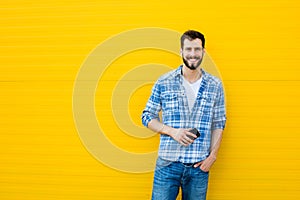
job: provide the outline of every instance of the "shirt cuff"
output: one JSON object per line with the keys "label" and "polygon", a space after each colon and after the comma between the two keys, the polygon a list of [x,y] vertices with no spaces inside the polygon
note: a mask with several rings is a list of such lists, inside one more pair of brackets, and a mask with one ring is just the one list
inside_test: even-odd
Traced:
{"label": "shirt cuff", "polygon": [[212,128],[212,130],[219,129],[220,129],[224,130],[225,128],[226,120],[221,120],[223,121],[218,121],[213,123]]}
{"label": "shirt cuff", "polygon": [[154,119],[158,119],[159,121],[159,117],[148,115],[143,114],[142,118],[142,122],[145,127],[148,127],[149,122]]}

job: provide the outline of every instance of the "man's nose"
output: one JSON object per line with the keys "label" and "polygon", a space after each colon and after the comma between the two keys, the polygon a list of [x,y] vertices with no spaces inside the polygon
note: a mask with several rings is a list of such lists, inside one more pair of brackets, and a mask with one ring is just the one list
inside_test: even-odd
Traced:
{"label": "man's nose", "polygon": [[190,53],[191,56],[194,56],[196,53],[194,49],[192,49]]}

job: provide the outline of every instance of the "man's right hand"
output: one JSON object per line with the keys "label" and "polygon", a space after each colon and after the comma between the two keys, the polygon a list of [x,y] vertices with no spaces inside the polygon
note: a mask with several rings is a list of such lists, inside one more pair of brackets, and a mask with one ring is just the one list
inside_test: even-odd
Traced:
{"label": "man's right hand", "polygon": [[191,144],[192,142],[193,144],[194,139],[198,138],[197,137],[196,135],[188,131],[192,129],[185,129],[179,128],[181,129],[176,129],[172,130],[172,133],[170,135],[172,138],[182,145],[187,146]]}

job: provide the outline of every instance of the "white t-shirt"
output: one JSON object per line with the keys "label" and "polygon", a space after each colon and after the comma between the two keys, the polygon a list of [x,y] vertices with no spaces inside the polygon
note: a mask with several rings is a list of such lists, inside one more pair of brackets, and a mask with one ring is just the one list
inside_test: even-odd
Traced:
{"label": "white t-shirt", "polygon": [[188,104],[190,112],[191,112],[195,102],[200,86],[202,79],[202,75],[201,78],[195,82],[193,83],[191,83],[188,81],[183,77],[183,85],[186,91],[187,98],[188,100]]}

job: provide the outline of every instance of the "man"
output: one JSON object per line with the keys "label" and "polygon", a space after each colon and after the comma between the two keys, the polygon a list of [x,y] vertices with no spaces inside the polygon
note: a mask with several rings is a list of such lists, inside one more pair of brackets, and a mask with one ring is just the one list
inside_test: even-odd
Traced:
{"label": "man", "polygon": [[[152,197],[153,200],[175,200],[181,187],[183,200],[205,200],[206,196],[208,181],[208,172],[216,159],[226,121],[223,88],[220,80],[204,71],[200,67],[205,51],[205,39],[203,34],[193,30],[188,30],[181,37],[181,48],[180,52],[183,60],[183,65],[176,69],[160,77],[153,87],[152,93],[142,114],[142,121],[145,126],[154,131],[160,133],[160,146],[155,170]],[[160,123],[159,114],[162,110],[162,121]],[[196,134],[197,131],[201,134],[198,138]],[[194,127],[196,132],[191,132]]]}

